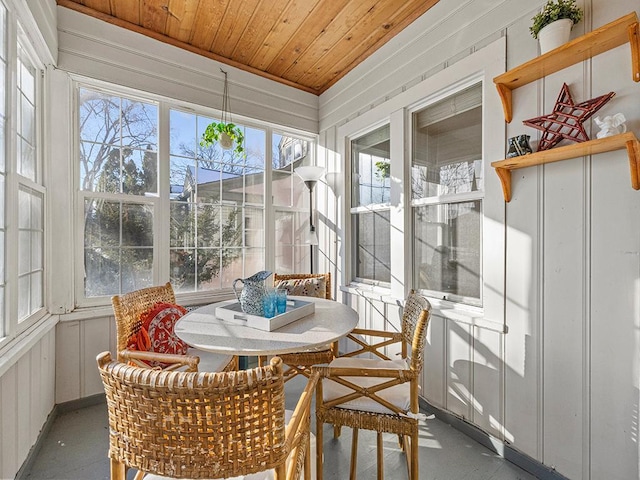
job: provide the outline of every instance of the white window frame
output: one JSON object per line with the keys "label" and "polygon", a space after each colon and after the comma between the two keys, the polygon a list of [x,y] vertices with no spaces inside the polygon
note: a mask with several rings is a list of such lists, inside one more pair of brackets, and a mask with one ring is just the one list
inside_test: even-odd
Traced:
{"label": "white window frame", "polygon": [[[0,332],[0,349],[10,344],[13,339],[27,331],[47,315],[48,295],[46,283],[48,262],[47,255],[48,236],[47,225],[47,189],[45,185],[46,174],[43,160],[44,120],[43,116],[44,94],[44,76],[45,66],[27,33],[29,19],[25,17],[24,6],[15,4],[10,0],[2,2],[7,10],[6,27],[7,69],[5,73],[6,93],[5,158],[5,244],[0,246],[4,251],[5,292],[3,317],[3,328]],[[19,238],[19,191],[21,187],[41,195],[42,199],[41,223],[43,231],[41,250],[42,285],[41,290],[41,305],[22,319],[18,319],[19,282],[18,278]],[[34,132],[36,175],[35,181],[17,173],[17,120],[18,97],[17,93],[18,45],[19,43],[25,56],[35,69],[35,93]],[[20,29],[18,23],[23,23]]]}
{"label": "white window frame", "polygon": [[[452,193],[436,196],[430,196],[418,199],[412,200],[411,181],[409,181],[407,194],[409,205],[410,224],[413,229],[413,215],[416,208],[427,206],[439,206],[476,201],[480,201],[481,213],[481,218],[484,218],[484,209],[485,189],[468,192]],[[409,128],[410,144],[413,145],[413,122],[414,114],[442,100],[446,99],[471,86],[482,84],[483,79],[477,76],[473,76],[451,87],[439,91],[427,100],[413,105],[407,108],[407,116],[409,120]],[[432,298],[440,298],[455,304],[468,305],[474,307],[482,307],[484,289],[480,288],[479,299],[424,289],[418,291]],[[486,179],[488,173],[492,173],[489,160],[482,156],[483,167],[483,178]],[[479,251],[483,252],[483,222],[480,224],[480,240]],[[407,253],[412,259],[412,265],[416,264],[413,254],[413,240],[416,236],[412,234],[411,251]],[[483,263],[481,254],[480,259],[480,286],[483,282]],[[410,170],[413,160],[413,149],[408,159],[409,163],[409,179],[410,177]],[[417,288],[413,283],[413,272],[411,272],[411,284],[413,288]],[[483,110],[485,100],[483,95],[481,106]],[[483,138],[486,126],[482,124]],[[485,91],[483,84],[480,88]]]}
{"label": "white window frame", "polygon": [[[158,196],[137,197],[131,196],[131,201],[143,201],[152,206],[154,219],[154,239],[153,284],[157,285],[169,281],[169,216],[162,213],[169,212],[169,165],[170,159],[169,138],[170,134],[169,115],[170,108],[213,118],[220,118],[222,112],[211,108],[140,91],[127,87],[76,75],[72,75],[73,108],[71,113],[74,127],[72,136],[73,162],[73,190],[75,219],[74,224],[74,242],[77,247],[74,252],[74,287],[75,303],[77,307],[97,307],[110,305],[110,296],[84,297],[84,231],[83,212],[84,198],[100,196],[110,199],[123,199],[121,195],[80,190],[79,148],[80,136],[78,120],[78,90],[83,87],[103,91],[109,94],[131,98],[146,102],[154,102],[158,104],[159,119],[158,130]],[[265,269],[273,271],[275,238],[274,217],[274,207],[271,199],[272,137],[274,133],[305,139],[310,142],[309,149],[313,163],[317,161],[315,154],[318,142],[318,136],[312,133],[289,128],[245,117],[233,115],[234,123],[265,131],[265,202],[264,207],[265,257]],[[181,302],[192,304],[210,302],[226,298],[233,294],[231,288],[218,290],[183,293],[177,294]],[[287,207],[276,207],[285,211]]]}
{"label": "white window frame", "polygon": [[[368,109],[361,115],[338,127],[336,136],[339,156],[346,172],[350,172],[350,139],[390,121],[391,133],[391,245],[391,283],[389,287],[367,285],[354,280],[351,251],[342,260],[345,282],[343,289],[350,293],[386,299],[391,302],[402,301],[413,287],[413,272],[409,270],[413,264],[412,237],[412,216],[409,192],[403,187],[410,184],[410,168],[412,156],[411,131],[411,112],[467,85],[483,82],[483,157],[485,182],[482,222],[482,251],[483,279],[481,288],[482,308],[430,297],[434,313],[454,319],[463,319],[467,323],[488,322],[504,327],[504,308],[503,304],[505,256],[504,231],[505,208],[500,182],[490,165],[491,161],[504,157],[505,126],[500,99],[493,85],[493,78],[504,72],[507,40],[503,37],[470,54],[384,102]],[[351,222],[349,212],[350,190],[345,188],[345,222],[341,242],[347,246],[353,243]],[[347,173],[346,186],[352,180]]]}
{"label": "white window frame", "polygon": [[[390,283],[377,280],[359,277],[356,274],[357,251],[358,247],[355,241],[355,223],[359,214],[386,211],[391,211],[391,207],[390,203],[371,204],[358,206],[353,206],[353,198],[352,187],[345,188],[346,203],[348,210],[347,216],[348,222],[347,230],[352,241],[346,243],[352,246],[347,254],[349,258],[347,274],[346,279],[350,279],[351,285],[361,285],[369,287],[380,287],[384,289],[390,288]],[[367,127],[350,132],[344,139],[345,149],[344,154],[347,176],[347,180],[345,185],[352,185],[355,180],[353,174],[352,142],[370,133],[387,125],[391,130],[390,120],[387,118],[367,126]]]}

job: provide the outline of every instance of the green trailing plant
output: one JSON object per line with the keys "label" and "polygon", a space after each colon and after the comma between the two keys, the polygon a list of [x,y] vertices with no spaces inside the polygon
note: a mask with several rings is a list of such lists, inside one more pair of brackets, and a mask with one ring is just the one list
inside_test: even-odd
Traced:
{"label": "green trailing plant", "polygon": [[530,31],[534,39],[537,39],[540,30],[549,24],[557,20],[564,19],[568,19],[572,20],[572,25],[577,24],[583,17],[583,10],[576,4],[575,0],[551,0],[546,3],[541,12],[532,17],[533,23],[530,27]]}
{"label": "green trailing plant", "polygon": [[234,152],[239,155],[244,156],[244,136],[243,131],[232,122],[229,110],[228,75],[226,71],[219,69],[224,75],[222,111],[221,122],[211,122],[206,128],[201,138],[200,145],[203,147],[210,147],[216,142],[220,144],[223,149],[229,149],[235,144]]}
{"label": "green trailing plant", "polygon": [[240,155],[244,155],[244,135],[241,129],[233,123],[213,122],[207,126],[202,136],[200,143],[201,146],[206,147],[212,146],[216,142],[220,142],[222,135],[226,134],[235,145],[234,152]]}

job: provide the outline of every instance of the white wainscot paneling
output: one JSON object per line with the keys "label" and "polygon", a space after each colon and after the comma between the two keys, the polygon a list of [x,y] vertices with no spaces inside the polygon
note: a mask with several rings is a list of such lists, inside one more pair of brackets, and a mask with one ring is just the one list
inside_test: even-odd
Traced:
{"label": "white wainscot paneling", "polygon": [[564,162],[558,162],[545,167],[544,254],[543,310],[544,328],[543,333],[544,355],[543,364],[544,440],[543,461],[570,478],[582,478],[582,437],[584,400],[583,393],[583,349],[585,324],[584,291],[585,272],[584,252],[587,247],[585,242],[584,163],[582,159],[572,159]]}
{"label": "white wainscot paneling", "polygon": [[424,365],[421,395],[431,404],[440,408],[445,408],[445,377],[446,367],[445,362],[446,342],[445,327],[446,323],[444,318],[436,315],[432,313],[427,333],[427,337],[424,356]]}
{"label": "white wainscot paneling", "polygon": [[97,370],[96,357],[100,352],[108,350],[115,354],[116,343],[115,336],[115,321],[112,316],[61,322],[57,325],[56,338],[58,347],[56,362],[56,403],[62,403],[102,393],[103,389]]}
{"label": "white wainscot paneling", "polygon": [[473,405],[473,423],[485,431],[501,439],[503,439],[504,409],[502,400],[504,389],[504,333],[475,326],[473,344]]}
{"label": "white wainscot paneling", "polygon": [[472,347],[473,343],[472,326],[447,319],[445,323],[446,335],[446,352],[447,366],[446,379],[447,383],[446,390],[446,409],[468,420],[472,419],[472,405],[473,401],[472,382],[473,371],[472,358]]}
{"label": "white wainscot paneling", "polygon": [[0,379],[0,478],[14,478],[35,442],[47,418],[54,406],[54,376],[55,334],[53,329],[48,332],[24,354],[4,373]]}

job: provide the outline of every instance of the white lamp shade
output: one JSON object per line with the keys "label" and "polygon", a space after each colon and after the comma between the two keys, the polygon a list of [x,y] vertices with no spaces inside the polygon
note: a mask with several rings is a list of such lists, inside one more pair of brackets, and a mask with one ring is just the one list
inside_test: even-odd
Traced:
{"label": "white lamp shade", "polygon": [[293,171],[304,181],[317,181],[323,176],[325,169],[319,166],[300,166]]}
{"label": "white lamp shade", "polygon": [[319,241],[317,233],[314,228],[313,232],[311,229],[305,229],[301,240],[303,245],[313,245],[311,246],[319,245]]}

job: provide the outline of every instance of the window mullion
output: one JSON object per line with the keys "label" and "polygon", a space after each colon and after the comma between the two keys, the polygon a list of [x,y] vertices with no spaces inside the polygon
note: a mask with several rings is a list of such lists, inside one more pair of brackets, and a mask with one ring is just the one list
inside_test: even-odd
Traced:
{"label": "window mullion", "polygon": [[165,102],[160,102],[159,106],[158,133],[158,200],[155,204],[154,213],[154,275],[156,284],[164,283],[170,279],[169,266],[170,262],[169,255],[170,216],[161,212],[170,212],[170,139],[170,124],[169,105]]}

